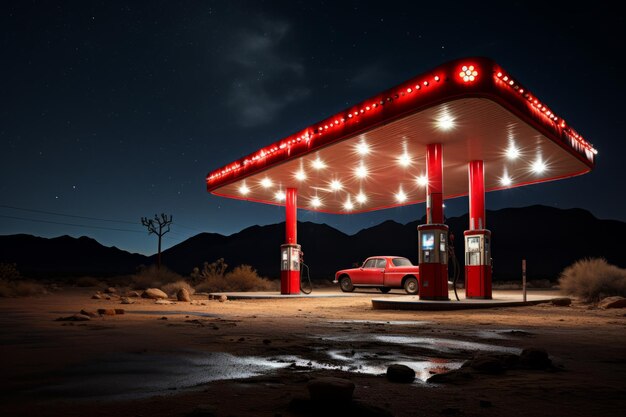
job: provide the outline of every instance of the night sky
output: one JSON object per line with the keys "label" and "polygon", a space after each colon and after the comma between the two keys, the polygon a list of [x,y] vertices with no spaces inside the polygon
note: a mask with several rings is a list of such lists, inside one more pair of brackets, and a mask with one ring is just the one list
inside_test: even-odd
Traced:
{"label": "night sky", "polygon": [[[624,106],[624,16],[603,2],[584,3],[584,7],[521,2],[451,2],[149,1],[3,1],[0,7],[1,82],[0,125],[0,234],[28,233],[44,237],[88,235],[106,245],[147,254],[156,252],[156,241],[139,222],[141,217],[163,212],[174,215],[173,231],[165,236],[165,249],[203,231],[230,234],[255,224],[270,224],[284,221],[284,208],[216,197],[205,192],[205,176],[209,172],[394,85],[452,59],[480,55],[494,59],[574,127],[598,150],[596,171],[581,177],[486,194],[487,209],[543,204],[562,208],[581,207],[602,218],[626,221]],[[325,223],[351,234],[389,219],[404,223],[423,217],[424,203],[367,214],[331,215],[299,211],[299,220]],[[446,201],[446,217],[467,213],[467,197]]]}

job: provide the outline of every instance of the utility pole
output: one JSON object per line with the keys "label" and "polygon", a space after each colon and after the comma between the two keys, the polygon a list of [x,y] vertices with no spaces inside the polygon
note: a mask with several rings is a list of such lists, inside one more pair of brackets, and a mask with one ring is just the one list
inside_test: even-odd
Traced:
{"label": "utility pole", "polygon": [[143,226],[147,227],[149,234],[156,234],[158,237],[158,251],[157,266],[160,270],[161,264],[161,246],[162,236],[170,231],[170,225],[173,221],[173,217],[170,213],[169,218],[166,214],[162,213],[159,217],[156,213],[153,220],[146,217],[142,217],[141,220]]}

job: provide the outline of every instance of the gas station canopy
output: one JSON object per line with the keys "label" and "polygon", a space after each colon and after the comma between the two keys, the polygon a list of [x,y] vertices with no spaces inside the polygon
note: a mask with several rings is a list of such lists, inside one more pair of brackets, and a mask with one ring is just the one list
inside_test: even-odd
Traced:
{"label": "gas station canopy", "polygon": [[564,120],[496,63],[486,58],[467,58],[447,63],[366,100],[229,164],[208,174],[206,178],[207,190],[215,195],[283,206],[287,188],[296,188],[298,192],[298,208],[321,212],[345,214],[371,211],[426,201],[426,148],[428,144],[441,144],[443,156],[443,199],[468,195],[468,162],[476,160],[484,161],[485,191],[499,190],[575,176],[589,172],[594,167],[596,150]]}

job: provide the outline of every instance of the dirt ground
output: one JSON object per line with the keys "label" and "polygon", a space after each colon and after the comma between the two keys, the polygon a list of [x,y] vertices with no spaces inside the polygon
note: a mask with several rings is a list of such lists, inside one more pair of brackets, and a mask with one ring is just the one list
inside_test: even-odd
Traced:
{"label": "dirt ground", "polygon": [[[216,301],[195,295],[193,302],[158,306],[153,300],[137,299],[135,304],[121,305],[118,298],[95,300],[90,298],[96,289],[68,288],[40,297],[0,299],[0,336],[2,376],[0,384],[0,415],[7,416],[272,416],[317,415],[288,407],[293,398],[308,398],[307,381],[320,376],[338,376],[355,382],[354,400],[361,404],[380,407],[395,416],[614,416],[622,413],[626,405],[626,309],[601,310],[575,301],[568,308],[542,304],[536,306],[441,312],[372,310],[371,299],[385,297],[374,291],[351,297]],[[518,353],[526,347],[544,348],[555,366],[549,370],[509,370],[501,375],[473,374],[472,378],[456,383],[436,384],[424,382],[431,374],[450,371],[480,352]],[[404,363],[416,370],[418,378],[411,384],[391,383],[383,374],[390,363]],[[123,315],[97,317],[83,322],[54,321],[84,309],[94,311],[100,308],[125,308]]]}

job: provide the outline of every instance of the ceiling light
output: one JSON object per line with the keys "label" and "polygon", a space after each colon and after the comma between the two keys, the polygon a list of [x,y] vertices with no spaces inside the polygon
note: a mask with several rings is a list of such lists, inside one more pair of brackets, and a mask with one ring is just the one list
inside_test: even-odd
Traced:
{"label": "ceiling light", "polygon": [[349,198],[344,204],[344,208],[347,210],[352,210],[354,206],[353,207],[353,203],[352,203]]}
{"label": "ceiling light", "polygon": [[545,163],[539,158],[534,162],[532,163],[531,167],[532,171],[538,174],[540,174],[544,172],[546,168],[546,167]]}
{"label": "ceiling light", "polygon": [[313,197],[311,200],[311,206],[315,208],[320,207],[322,204],[321,199],[320,201],[319,197]]}
{"label": "ceiling light", "polygon": [[295,175],[294,175],[297,180],[300,181],[306,180],[306,173],[301,168],[301,170],[295,173]]}
{"label": "ceiling light", "polygon": [[313,168],[318,169],[322,169],[326,167],[326,165],[323,161],[318,158],[312,162],[312,164]]}
{"label": "ceiling light", "polygon": [[361,155],[365,155],[369,153],[370,150],[368,144],[363,141],[359,142],[356,147],[357,152]]}
{"label": "ceiling light", "polygon": [[277,191],[275,195],[276,200],[280,201],[284,201],[286,197],[285,193],[281,191]]}
{"label": "ceiling light", "polygon": [[512,179],[505,173],[500,179],[500,184],[503,186],[507,187],[511,185],[512,181]]}
{"label": "ceiling light", "polygon": [[362,192],[360,192],[356,197],[357,202],[361,203],[362,204],[366,202],[367,200],[367,196]]}
{"label": "ceiling light", "polygon": [[267,178],[263,178],[260,183],[262,187],[266,188],[270,188],[273,185],[272,180],[266,177]]}
{"label": "ceiling light", "polygon": [[360,166],[355,169],[355,175],[359,178],[363,178],[367,177],[368,173],[367,169],[362,163]]}
{"label": "ceiling light", "polygon": [[249,188],[244,184],[242,184],[239,188],[239,192],[243,195],[244,195],[248,194],[249,190]]}
{"label": "ceiling light", "polygon": [[342,185],[340,181],[338,180],[332,180],[330,184],[331,188],[332,189],[336,191],[340,190],[342,187]]}
{"label": "ceiling light", "polygon": [[407,200],[407,195],[404,193],[402,189],[400,189],[395,195],[397,201],[401,203]]}
{"label": "ceiling light", "polygon": [[425,176],[427,175],[422,175],[416,178],[417,185],[418,184],[420,186],[426,186],[428,183],[428,178]]}
{"label": "ceiling light", "polygon": [[453,128],[455,124],[454,119],[450,116],[446,114],[444,114],[437,120],[437,124],[438,128],[445,131],[445,130],[449,130]]}
{"label": "ceiling light", "polygon": [[411,164],[411,160],[410,156],[406,153],[405,153],[398,158],[398,163],[402,166],[408,166]]}
{"label": "ceiling light", "polygon": [[515,145],[514,144],[510,144],[505,153],[507,158],[513,160],[518,158],[520,154],[519,149],[515,147]]}

